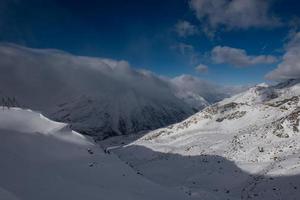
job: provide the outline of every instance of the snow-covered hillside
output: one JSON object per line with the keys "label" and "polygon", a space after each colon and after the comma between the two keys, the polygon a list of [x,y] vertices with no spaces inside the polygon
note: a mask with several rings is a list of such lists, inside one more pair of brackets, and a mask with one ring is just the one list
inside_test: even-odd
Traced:
{"label": "snow-covered hillside", "polygon": [[[276,86],[258,85],[246,91],[208,107],[180,123],[150,132],[136,141],[113,151],[122,159],[128,162],[136,169],[149,179],[162,185],[176,187],[186,191],[193,199],[253,199],[270,200],[277,199],[294,200],[299,199],[300,193],[300,128],[299,124],[300,118],[300,80],[291,80]],[[110,146],[114,140],[108,140],[105,145]]]}
{"label": "snow-covered hillside", "polygon": [[[201,109],[208,104],[227,96],[225,93],[218,94],[222,91],[220,87],[191,77],[187,79],[178,78],[180,82],[156,75],[148,71],[134,69],[126,61],[117,61],[108,59],[77,56],[62,51],[47,49],[33,49],[10,44],[0,44],[0,69],[6,73],[0,73],[0,105],[6,105],[2,102],[14,98],[17,103],[12,105],[41,111],[52,119],[72,124],[73,129],[102,139],[114,135],[136,133],[140,131],[156,129],[182,120],[195,113],[195,109]],[[192,78],[194,81],[183,88],[178,88],[182,83]],[[195,89],[211,87],[208,94],[204,88],[195,93]]]}
{"label": "snow-covered hillside", "polygon": [[101,148],[88,138],[78,133],[71,130],[67,124],[60,123],[49,120],[40,114],[29,110],[25,110],[14,108],[9,109],[0,107],[0,200],[64,200],[68,199],[77,200],[97,200],[101,199],[106,200],[128,200],[179,199],[177,200],[187,199],[187,196],[173,189],[167,188],[151,182],[145,179],[139,174],[133,171],[129,166],[122,162],[115,156],[111,154],[105,154]]}

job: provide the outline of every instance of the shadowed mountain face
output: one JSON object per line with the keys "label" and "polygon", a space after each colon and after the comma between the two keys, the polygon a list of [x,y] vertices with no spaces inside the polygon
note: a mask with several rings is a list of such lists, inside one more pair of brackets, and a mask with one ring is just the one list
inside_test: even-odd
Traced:
{"label": "shadowed mountain face", "polygon": [[[296,200],[300,195],[300,175],[267,175],[268,170],[279,167],[275,165],[269,165],[263,170],[258,173],[254,173],[248,172],[240,168],[236,163],[221,156],[204,154],[200,155],[182,155],[178,154],[157,152],[146,147],[133,145],[115,150],[113,150],[122,160],[126,162],[140,174],[152,181],[164,186],[179,188],[191,197],[191,199],[216,200],[224,200],[228,199],[239,200],[247,200],[251,199],[258,200],[271,200],[275,199]],[[296,155],[294,159],[299,159]]]}
{"label": "shadowed mountain face", "polygon": [[93,136],[99,139],[105,138],[116,135],[123,135],[136,133],[140,131],[151,130],[182,120],[194,112],[186,105],[177,99],[171,100],[153,100],[138,95],[140,94],[128,91],[128,94],[119,94],[115,97],[105,96],[106,97],[96,99],[88,97],[82,97],[73,101],[58,106],[55,112],[50,113],[51,118],[71,124],[74,129],[82,133]]}

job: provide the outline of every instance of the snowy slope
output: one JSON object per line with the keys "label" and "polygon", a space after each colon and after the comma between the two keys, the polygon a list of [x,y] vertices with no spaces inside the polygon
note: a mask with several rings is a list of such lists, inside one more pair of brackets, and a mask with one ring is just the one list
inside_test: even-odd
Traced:
{"label": "snowy slope", "polygon": [[103,153],[102,149],[88,138],[78,133],[71,130],[67,124],[51,121],[40,114],[29,110],[25,110],[14,108],[9,109],[0,107],[0,198],[2,200],[64,200],[68,199],[77,200],[113,200],[122,199],[131,200],[176,199],[180,200],[188,198],[181,193],[169,188],[164,188],[145,179],[140,175],[135,172],[127,165],[113,155]]}
{"label": "snowy slope", "polygon": [[[299,125],[300,117],[300,82],[296,80],[291,80],[276,86],[258,85],[246,91],[208,107],[184,121],[149,133],[136,141],[113,151],[152,181],[164,185],[182,188],[195,199],[261,199],[265,200],[282,199],[288,200],[299,199],[300,195],[300,129]],[[107,141],[106,146],[112,145]]]}

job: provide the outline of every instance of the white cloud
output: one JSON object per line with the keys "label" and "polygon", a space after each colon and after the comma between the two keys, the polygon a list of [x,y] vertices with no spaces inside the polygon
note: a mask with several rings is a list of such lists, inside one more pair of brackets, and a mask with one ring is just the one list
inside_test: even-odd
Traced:
{"label": "white cloud", "polygon": [[207,66],[203,64],[199,64],[199,65],[195,67],[195,70],[200,73],[206,73],[208,70],[208,66]]}
{"label": "white cloud", "polygon": [[197,34],[198,30],[197,30],[196,26],[192,25],[190,22],[186,21],[179,21],[175,26],[175,30],[180,37],[185,37]]}
{"label": "white cloud", "polygon": [[218,64],[224,63],[232,65],[236,67],[243,67],[260,64],[271,64],[276,62],[277,58],[273,56],[269,55],[248,55],[246,51],[242,49],[240,49],[224,46],[215,46],[211,52],[212,60],[216,63],[220,63]]}
{"label": "white cloud", "polygon": [[276,80],[283,80],[295,78],[300,78],[300,32],[296,32],[292,37],[285,47],[286,51],[283,57],[283,61],[278,65],[276,69],[268,73],[266,76],[267,79]]}
{"label": "white cloud", "polygon": [[251,27],[272,27],[276,26],[280,24],[279,20],[273,16],[269,14],[270,1],[260,0],[191,0],[190,5],[191,9],[195,11],[197,17],[200,21],[204,23],[205,29],[216,29],[220,27],[224,27],[228,29],[236,29],[234,28],[243,29],[247,29]]}

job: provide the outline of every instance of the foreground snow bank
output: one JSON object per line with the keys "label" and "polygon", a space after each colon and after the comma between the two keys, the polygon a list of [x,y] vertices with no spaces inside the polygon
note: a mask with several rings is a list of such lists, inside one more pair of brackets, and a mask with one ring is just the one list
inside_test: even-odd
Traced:
{"label": "foreground snow bank", "polygon": [[179,193],[152,183],[136,173],[129,167],[123,163],[115,156],[104,154],[102,150],[89,139],[76,132],[72,131],[66,124],[51,121],[40,114],[29,110],[24,110],[16,108],[8,109],[0,107],[0,195],[0,199],[11,200],[64,200],[68,199],[77,200],[94,200],[102,199],[109,200],[126,199],[130,200],[157,199],[185,199],[186,197]]}

